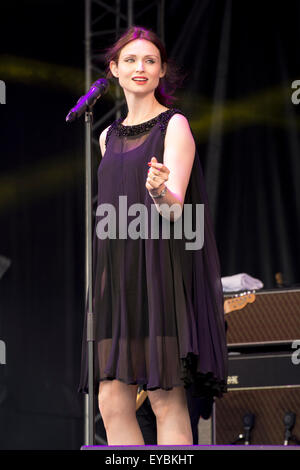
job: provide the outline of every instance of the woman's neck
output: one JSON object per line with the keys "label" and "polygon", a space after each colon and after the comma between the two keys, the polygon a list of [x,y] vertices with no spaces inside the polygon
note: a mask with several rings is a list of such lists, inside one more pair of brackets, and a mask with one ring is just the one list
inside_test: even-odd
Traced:
{"label": "woman's neck", "polygon": [[130,97],[126,97],[128,109],[128,113],[127,116],[123,122],[124,125],[136,125],[149,120],[155,117],[160,113],[168,109],[157,101],[154,96],[148,97],[141,97],[139,99],[135,96],[130,99]]}

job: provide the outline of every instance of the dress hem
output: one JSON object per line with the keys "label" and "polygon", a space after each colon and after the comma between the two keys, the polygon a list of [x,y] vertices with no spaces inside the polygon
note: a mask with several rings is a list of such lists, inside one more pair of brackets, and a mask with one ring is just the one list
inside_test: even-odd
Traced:
{"label": "dress hem", "polygon": [[[204,398],[209,398],[213,399],[215,397],[221,398],[227,391],[227,384],[225,380],[219,379],[211,372],[207,372],[205,373],[197,371],[197,358],[198,356],[193,353],[188,353],[186,357],[180,359],[181,361],[181,383],[177,384],[173,384],[169,387],[163,387],[160,385],[153,385],[147,386],[147,379],[143,379],[127,381],[119,377],[113,376],[101,377],[103,378],[95,380],[94,389],[94,393],[97,394],[98,392],[100,382],[106,380],[118,380],[128,385],[135,385],[142,386],[144,391],[148,391],[160,389],[169,391],[178,386],[184,386],[185,389],[189,389],[193,397]],[[89,393],[88,386],[81,386],[77,389],[78,393]]]}

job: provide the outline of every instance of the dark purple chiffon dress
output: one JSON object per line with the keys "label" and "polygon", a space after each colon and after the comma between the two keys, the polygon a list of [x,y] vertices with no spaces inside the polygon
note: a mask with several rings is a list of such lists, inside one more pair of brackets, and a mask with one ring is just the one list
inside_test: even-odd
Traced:
{"label": "dark purple chiffon dress", "polygon": [[[164,140],[169,119],[176,113],[184,114],[179,109],[169,109],[150,121],[134,126],[122,126],[123,117],[113,122],[107,133],[106,150],[98,169],[98,205],[93,240],[93,306],[95,317],[95,393],[98,393],[99,381],[117,379],[127,384],[139,384],[143,390],[169,389],[182,385],[195,397],[221,397],[226,390],[227,376],[227,353],[222,288],[219,262],[200,159],[196,151],[192,170],[184,202],[192,207],[193,226],[196,231],[196,205],[204,203],[204,243],[202,249],[186,250],[186,243],[194,241],[185,237],[184,229],[181,238],[174,237],[174,222],[170,224],[170,237],[162,237],[162,219],[145,185],[149,168],[147,164],[153,155],[163,164]],[[159,221],[158,237],[154,238],[150,233],[135,239],[125,234],[123,229],[135,224],[138,216],[144,214],[137,229],[145,227],[147,220],[151,224],[151,212],[154,208]],[[81,376],[78,391],[88,393],[88,358],[85,317],[82,348]],[[116,210],[116,232],[111,231],[105,239],[103,233],[108,231],[107,212],[98,210],[107,203]],[[136,203],[142,204],[146,211],[130,212],[129,208]],[[184,209],[181,223],[186,217]]]}

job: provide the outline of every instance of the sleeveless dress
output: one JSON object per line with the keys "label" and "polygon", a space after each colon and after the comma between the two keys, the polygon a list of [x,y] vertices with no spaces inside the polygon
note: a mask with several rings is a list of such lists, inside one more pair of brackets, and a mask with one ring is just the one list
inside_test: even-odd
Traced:
{"label": "sleeveless dress", "polygon": [[[95,394],[98,394],[99,381],[117,379],[127,384],[138,384],[142,390],[169,389],[182,385],[195,397],[221,397],[227,389],[227,351],[220,266],[200,160],[196,151],[181,218],[182,227],[186,218],[196,233],[197,205],[204,204],[204,219],[202,223],[204,243],[201,249],[186,249],[186,244],[196,240],[186,236],[183,229],[181,239],[175,236],[175,226],[179,221],[169,223],[169,236],[163,236],[164,217],[159,213],[145,185],[149,168],[148,163],[154,155],[159,163],[163,163],[164,143],[168,122],[174,114],[184,112],[173,108],[161,113],[157,117],[139,125],[123,126],[124,116],[113,122],[107,132],[105,153],[98,168],[98,202],[93,239],[93,312],[95,316],[95,351],[94,356]],[[78,392],[88,393],[88,353],[86,337],[86,319],[85,315],[82,346],[81,374]],[[156,216],[155,236],[144,228],[151,225],[153,208]],[[115,217],[110,209],[115,207]],[[131,235],[140,231],[140,236]]]}

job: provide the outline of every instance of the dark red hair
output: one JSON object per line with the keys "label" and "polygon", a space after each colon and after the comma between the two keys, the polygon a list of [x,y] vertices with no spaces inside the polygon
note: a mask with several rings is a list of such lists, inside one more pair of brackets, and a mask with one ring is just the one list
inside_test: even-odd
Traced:
{"label": "dark red hair", "polygon": [[106,78],[112,78],[113,76],[109,68],[110,61],[118,62],[121,50],[130,42],[136,39],[144,39],[150,41],[157,47],[160,52],[161,64],[167,64],[167,70],[165,76],[160,79],[159,84],[155,91],[155,97],[163,106],[171,106],[177,98],[173,96],[176,89],[181,86],[184,77],[179,72],[178,68],[174,62],[168,59],[165,47],[157,35],[152,31],[139,26],[132,26],[120,37],[114,45],[106,50],[105,58],[106,60]]}

